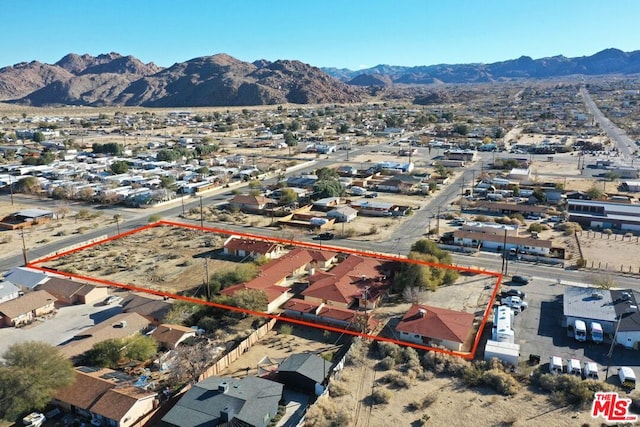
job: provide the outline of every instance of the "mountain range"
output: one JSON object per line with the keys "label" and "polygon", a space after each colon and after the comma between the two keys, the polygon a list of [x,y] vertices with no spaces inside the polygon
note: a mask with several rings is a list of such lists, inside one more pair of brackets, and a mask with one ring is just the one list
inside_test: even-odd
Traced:
{"label": "mountain range", "polygon": [[286,103],[303,104],[346,103],[360,102],[371,93],[401,85],[405,89],[417,85],[496,82],[515,79],[532,78],[536,79],[577,75],[640,74],[640,51],[626,52],[616,49],[607,49],[593,55],[574,58],[559,56],[537,59],[524,56],[517,59],[487,64],[447,64],[411,67],[384,65],[357,71],[345,69],[314,67],[295,60],[288,60],[244,62],[225,54],[199,57],[164,68],[152,63],[146,64],[134,57],[112,53],[95,56],[68,54],[54,64],[47,64],[36,61],[20,63],[0,69],[0,100],[22,105],[43,106],[75,105],[92,106],[196,107],[201,106],[237,106],[270,105]]}

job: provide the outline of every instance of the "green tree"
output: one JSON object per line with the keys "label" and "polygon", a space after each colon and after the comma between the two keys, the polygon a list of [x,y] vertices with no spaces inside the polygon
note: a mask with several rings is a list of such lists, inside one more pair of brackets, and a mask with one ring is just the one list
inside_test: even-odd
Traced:
{"label": "green tree", "polygon": [[143,362],[148,360],[156,354],[158,350],[157,342],[151,337],[139,334],[138,334],[126,339],[123,357],[127,359],[135,361]]}
{"label": "green tree", "polygon": [[284,138],[285,142],[289,149],[289,155],[291,155],[291,149],[292,147],[296,147],[298,145],[298,141],[294,134],[290,131],[286,131],[284,134]]}
{"label": "green tree", "polygon": [[307,129],[314,132],[320,129],[321,124],[319,120],[316,118],[311,118],[307,124]]}
{"label": "green tree", "polygon": [[59,350],[55,347],[45,343],[31,341],[11,345],[3,355],[4,361],[0,366],[0,418],[7,420],[13,420],[22,413],[35,409],[43,409],[50,401],[53,395],[58,389],[70,385],[74,379],[74,371],[71,362],[60,354]]}
{"label": "green tree", "polygon": [[342,134],[348,133],[350,128],[349,124],[345,123],[341,123],[336,130],[337,133]]}
{"label": "green tree", "polygon": [[594,186],[591,186],[586,192],[586,193],[591,199],[596,200],[602,198],[603,194],[601,190]]}
{"label": "green tree", "polygon": [[39,131],[33,134],[32,140],[35,142],[41,142],[45,141],[45,138],[43,133]]}
{"label": "green tree", "polygon": [[547,199],[545,192],[541,189],[539,188],[535,188],[532,194],[532,196],[536,199],[537,203],[545,203]]}
{"label": "green tree", "polygon": [[41,188],[41,186],[37,178],[32,176],[20,179],[16,184],[14,188],[16,192],[19,192],[29,194],[33,194],[39,192]]}
{"label": "green tree", "polygon": [[232,304],[237,307],[244,309],[253,311],[264,312],[267,310],[268,300],[266,293],[262,290],[250,289],[245,289],[235,292],[232,298]]}
{"label": "green tree", "polygon": [[462,136],[466,136],[469,132],[469,127],[467,124],[463,123],[459,123],[455,125],[454,126],[452,130],[452,131],[457,134]]}
{"label": "green tree", "polygon": [[342,197],[345,193],[345,189],[343,185],[336,179],[331,179],[329,180],[318,180],[314,185],[313,189],[315,194],[315,197],[319,198],[334,197]]}
{"label": "green tree", "polygon": [[85,365],[101,367],[117,368],[121,360],[122,356],[121,350],[124,345],[123,339],[109,339],[95,344],[91,349],[84,353],[82,358]]}
{"label": "green tree", "polygon": [[161,216],[157,214],[151,214],[148,219],[148,223],[152,223],[157,222],[161,220]]}
{"label": "green tree", "polygon": [[232,269],[219,271],[214,272],[210,279],[210,285],[212,293],[217,293],[221,290],[227,287],[252,280],[258,275],[258,269],[255,264],[247,263],[241,264]]}
{"label": "green tree", "polygon": [[161,187],[172,191],[175,191],[177,188],[175,177],[171,175],[167,175],[169,176],[162,176],[160,179],[160,183]]}
{"label": "green tree", "polygon": [[297,201],[298,199],[298,195],[293,189],[287,188],[283,188],[281,191],[280,203],[283,204],[289,204]]}
{"label": "green tree", "polygon": [[324,180],[330,180],[335,179],[336,181],[339,177],[339,175],[336,169],[326,167],[322,167],[322,168],[317,169],[315,173],[318,178],[319,181]]}
{"label": "green tree", "polygon": [[117,175],[127,173],[129,169],[129,165],[128,162],[124,161],[115,161],[110,165],[110,169],[112,173]]}

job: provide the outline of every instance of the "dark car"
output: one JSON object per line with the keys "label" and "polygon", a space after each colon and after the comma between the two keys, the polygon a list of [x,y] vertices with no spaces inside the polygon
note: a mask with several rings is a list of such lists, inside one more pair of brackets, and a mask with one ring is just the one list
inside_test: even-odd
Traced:
{"label": "dark car", "polygon": [[334,239],[335,235],[334,233],[327,232],[323,232],[318,235],[318,238],[321,240],[330,240]]}
{"label": "dark car", "polygon": [[522,276],[517,275],[512,277],[511,281],[514,283],[525,285],[529,283],[529,278]]}
{"label": "dark car", "polygon": [[502,291],[500,294],[501,298],[505,298],[511,296],[516,296],[522,299],[524,299],[526,295],[525,293],[519,290],[515,289],[508,289],[510,290]]}

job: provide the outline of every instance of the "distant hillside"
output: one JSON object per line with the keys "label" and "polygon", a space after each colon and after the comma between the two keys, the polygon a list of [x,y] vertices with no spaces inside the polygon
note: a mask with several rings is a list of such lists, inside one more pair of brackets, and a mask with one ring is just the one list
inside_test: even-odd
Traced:
{"label": "distant hillside", "polygon": [[489,64],[465,64],[449,65],[445,64],[425,66],[406,67],[402,66],[379,65],[368,69],[353,71],[347,69],[323,68],[326,73],[350,84],[367,86],[376,85],[403,84],[460,83],[471,83],[490,82],[516,78],[544,78],[574,75],[633,74],[640,73],[640,51],[626,53],[617,49],[606,49],[591,56],[572,58],[557,56],[535,60],[527,56],[523,56],[517,59]]}
{"label": "distant hillside", "polygon": [[363,93],[359,88],[351,86],[329,76],[318,68],[296,61],[257,61],[253,63],[244,62],[224,54],[192,59],[164,69],[152,63],[146,64],[131,56],[111,53],[97,56],[69,54],[53,65],[34,62],[0,69],[0,99],[19,104],[38,106],[70,105],[109,106],[117,105],[159,107],[218,106],[244,106],[289,103],[349,103],[361,101]]}

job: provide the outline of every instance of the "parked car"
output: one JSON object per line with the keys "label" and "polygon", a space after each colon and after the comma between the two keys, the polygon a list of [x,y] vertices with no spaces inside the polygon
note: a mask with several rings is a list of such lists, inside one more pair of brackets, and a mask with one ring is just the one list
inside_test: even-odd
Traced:
{"label": "parked car", "polygon": [[510,290],[502,291],[500,295],[503,299],[504,298],[511,296],[516,296],[522,299],[524,299],[526,295],[525,293],[517,289],[508,289]]}
{"label": "parked car", "polygon": [[103,302],[104,305],[109,305],[117,303],[121,301],[122,301],[122,297],[114,295],[111,295],[104,299]]}
{"label": "parked car", "polygon": [[27,427],[38,427],[42,425],[46,419],[44,414],[37,412],[33,412],[23,418],[23,425]]}
{"label": "parked car", "polygon": [[376,192],[373,192],[365,194],[365,198],[376,198],[378,197],[378,193]]}
{"label": "parked car", "polygon": [[335,235],[334,233],[328,232],[323,232],[318,235],[318,238],[321,240],[330,240],[334,239]]}
{"label": "parked car", "polygon": [[511,282],[519,284],[526,285],[528,284],[530,280],[527,277],[523,276],[516,275],[511,277]]}

